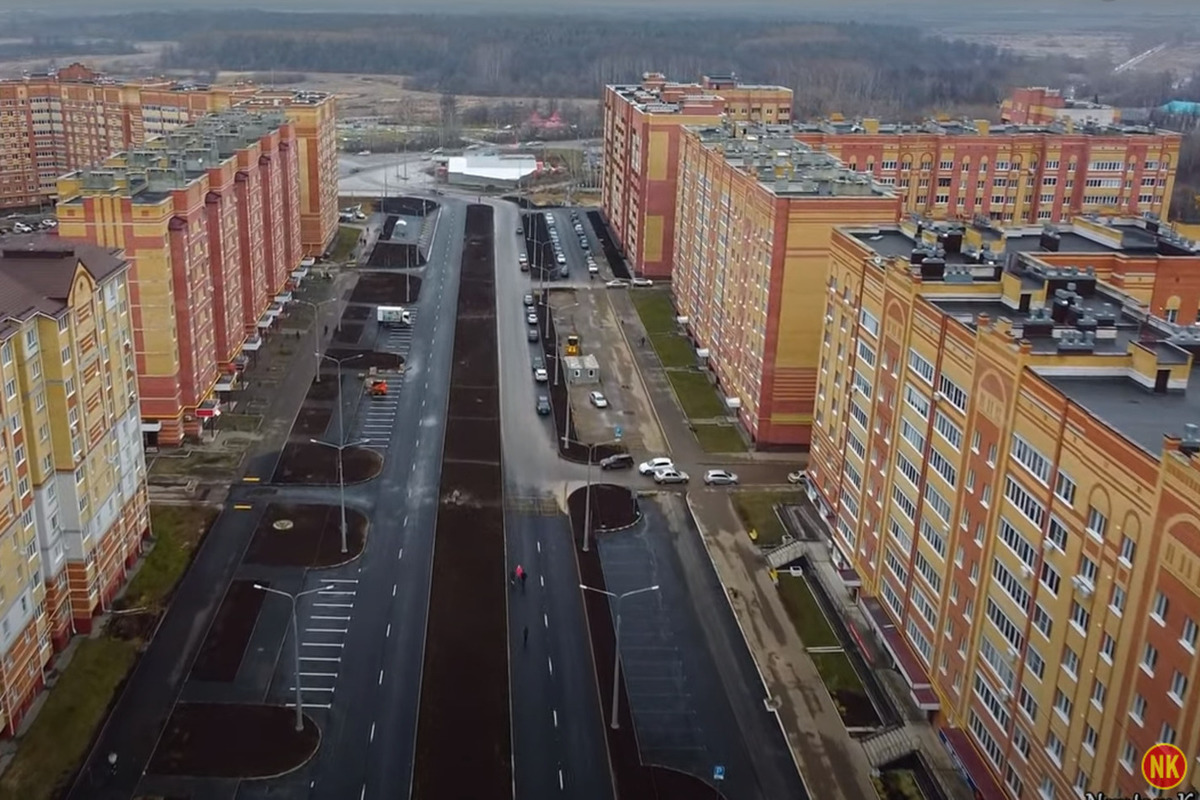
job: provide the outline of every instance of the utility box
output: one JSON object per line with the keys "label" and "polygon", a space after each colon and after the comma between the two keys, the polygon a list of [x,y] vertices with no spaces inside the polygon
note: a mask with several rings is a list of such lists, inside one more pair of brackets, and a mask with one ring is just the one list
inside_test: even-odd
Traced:
{"label": "utility box", "polygon": [[591,385],[600,383],[600,370],[598,362],[595,356],[591,354],[580,356],[567,356],[563,358],[563,365],[568,383],[575,385]]}

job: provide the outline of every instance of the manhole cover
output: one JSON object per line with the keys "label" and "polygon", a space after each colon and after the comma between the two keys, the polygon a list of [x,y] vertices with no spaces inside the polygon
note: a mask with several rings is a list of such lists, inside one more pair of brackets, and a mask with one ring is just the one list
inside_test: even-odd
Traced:
{"label": "manhole cover", "polygon": [[273,528],[280,531],[293,529],[294,525],[293,521],[288,519],[281,519],[273,522]]}

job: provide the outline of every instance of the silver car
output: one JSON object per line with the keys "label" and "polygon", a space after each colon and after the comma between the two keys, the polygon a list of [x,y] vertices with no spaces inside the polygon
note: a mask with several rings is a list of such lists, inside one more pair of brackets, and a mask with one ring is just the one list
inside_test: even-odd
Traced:
{"label": "silver car", "polygon": [[659,484],[686,484],[689,479],[688,475],[672,468],[659,470],[654,473],[654,481]]}
{"label": "silver car", "polygon": [[736,485],[739,481],[737,475],[729,471],[716,469],[707,471],[704,475],[704,483],[707,485]]}

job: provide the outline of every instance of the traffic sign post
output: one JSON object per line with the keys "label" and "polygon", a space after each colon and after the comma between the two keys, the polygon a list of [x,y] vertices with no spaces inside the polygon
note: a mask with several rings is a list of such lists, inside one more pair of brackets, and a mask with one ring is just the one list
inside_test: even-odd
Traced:
{"label": "traffic sign post", "polygon": [[714,766],[713,775],[713,779],[716,781],[723,781],[725,778],[725,767],[721,765]]}
{"label": "traffic sign post", "polygon": [[623,427],[618,425],[614,427],[614,438],[617,440],[621,440],[623,433]]}

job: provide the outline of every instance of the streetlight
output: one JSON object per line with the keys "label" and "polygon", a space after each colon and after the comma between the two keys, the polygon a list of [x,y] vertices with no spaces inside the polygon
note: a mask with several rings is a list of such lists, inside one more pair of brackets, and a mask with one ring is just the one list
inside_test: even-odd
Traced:
{"label": "streetlight", "polygon": [[580,583],[581,590],[592,591],[604,595],[616,601],[613,686],[610,727],[615,730],[619,728],[618,703],[619,669],[620,664],[619,643],[619,636],[621,620],[621,602],[629,597],[637,594],[659,590],[659,584],[619,594],[589,586]]}
{"label": "streetlight", "polygon": [[344,414],[344,410],[342,394],[342,373],[341,375],[342,364],[363,357],[366,353],[359,353],[339,359],[325,354],[318,354],[320,357],[335,362],[337,366],[338,406],[339,434],[338,439],[339,443],[345,441],[343,420]]}
{"label": "streetlight", "polygon": [[331,585],[295,593],[291,593],[255,583],[254,588],[258,590],[288,598],[291,604],[291,618],[294,635],[295,699],[296,712],[295,731],[303,731],[302,698],[300,684],[299,630],[296,609],[298,599],[307,595],[334,589]]}
{"label": "streetlight", "polygon": [[337,450],[337,468],[340,498],[340,519],[341,553],[348,553],[346,511],[344,485],[343,452],[346,449],[359,446],[368,443],[371,439],[362,439],[349,443],[335,444],[316,439],[311,437],[310,442]]}
{"label": "streetlight", "polygon": [[308,306],[314,308],[314,321],[313,325],[314,335],[315,383],[320,383],[321,335],[320,331],[322,323],[320,309],[325,304],[337,302],[337,298],[328,298],[328,299],[316,302],[296,299],[296,303]]}
{"label": "streetlight", "polygon": [[619,428],[614,438],[610,440],[588,444],[570,439],[564,435],[564,442],[570,442],[583,445],[588,448],[588,460],[586,470],[585,508],[585,514],[582,551],[589,552],[589,539],[591,531],[591,473],[595,450],[598,446],[620,443],[622,438]]}

